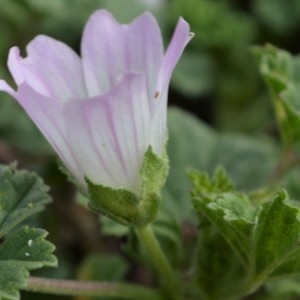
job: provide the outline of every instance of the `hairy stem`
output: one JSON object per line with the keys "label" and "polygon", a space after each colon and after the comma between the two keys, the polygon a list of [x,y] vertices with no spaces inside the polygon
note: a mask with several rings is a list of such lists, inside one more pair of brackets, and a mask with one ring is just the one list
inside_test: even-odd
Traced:
{"label": "hairy stem", "polygon": [[147,300],[155,300],[157,299],[162,300],[161,295],[156,291],[150,288],[138,286],[139,285],[117,283],[103,282],[99,282],[68,280],[50,279],[46,278],[34,277],[30,277],[28,280],[28,286],[23,290],[34,292],[44,293],[58,295],[78,296],[97,297],[109,297],[121,299],[127,299],[138,300],[142,299]]}
{"label": "hairy stem", "polygon": [[177,300],[183,299],[182,298],[181,284],[178,277],[176,273],[172,268],[159,243],[156,238],[152,229],[150,225],[143,227],[137,227],[136,230],[139,237],[146,250],[152,261],[156,269],[160,276],[161,281],[166,293],[168,294],[168,299]]}

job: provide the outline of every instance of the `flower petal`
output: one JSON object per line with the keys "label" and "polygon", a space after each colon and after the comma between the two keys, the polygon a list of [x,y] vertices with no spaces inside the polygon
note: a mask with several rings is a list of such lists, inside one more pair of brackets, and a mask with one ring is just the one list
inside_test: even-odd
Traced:
{"label": "flower petal", "polygon": [[168,87],[171,76],[174,69],[177,63],[181,56],[184,49],[193,36],[193,35],[190,31],[189,25],[181,16],[177,23],[176,28],[171,41],[169,45],[167,50],[160,68],[157,85],[157,91],[160,95],[164,93],[164,89]]}
{"label": "flower petal", "polygon": [[13,95],[27,113],[39,129],[49,142],[61,159],[81,183],[84,184],[84,178],[80,173],[66,140],[66,136],[62,117],[61,108],[51,99],[45,96],[39,94],[28,85],[26,81],[19,86],[18,91]]}
{"label": "flower petal", "polygon": [[150,140],[156,153],[162,155],[165,147],[166,140],[166,136],[167,124],[166,125],[167,111],[168,87],[172,73],[177,63],[181,56],[183,51],[187,44],[193,36],[190,32],[189,24],[182,18],[180,17],[177,24],[176,28],[171,41],[165,55],[159,71],[157,83],[157,87],[154,96],[150,100],[150,107],[152,115],[152,127]]}
{"label": "flower petal", "polygon": [[127,72],[139,72],[147,74],[147,89],[149,94],[154,93],[154,89],[159,68],[163,58],[163,44],[160,30],[156,21],[150,13],[145,13],[128,25],[119,24],[110,13],[104,10],[99,10],[92,15],[86,25],[83,35],[81,48],[81,52],[87,88],[91,97],[105,93],[112,89],[118,80],[120,75]]}
{"label": "flower petal", "polygon": [[112,91],[104,95],[82,101],[78,100],[71,101],[65,104],[64,109],[64,116],[69,142],[75,156],[82,169],[86,170],[85,174],[91,181],[118,188],[126,187],[128,189],[136,192],[138,188],[139,182],[138,177],[141,164],[149,142],[148,135],[150,124],[150,116],[144,75],[130,73],[125,75]]}
{"label": "flower petal", "polygon": [[25,81],[35,90],[41,94],[62,101],[71,97],[86,97],[86,95],[81,62],[79,57],[73,50],[63,43],[46,36],[40,35],[28,44],[27,48],[28,56],[25,58],[20,57],[20,52],[18,48],[14,47],[10,50],[8,64],[11,73],[15,81],[18,85]]}
{"label": "flower petal", "polygon": [[136,71],[146,74],[148,97],[152,99],[155,92],[157,78],[160,66],[163,62],[164,52],[163,43],[160,29],[153,15],[148,12],[146,12],[132,22],[127,28],[125,44],[125,48],[127,67],[130,71]]}
{"label": "flower petal", "polygon": [[0,80],[0,91],[2,91],[8,93],[10,96],[15,97],[16,92],[10,87],[6,81],[2,80]]}

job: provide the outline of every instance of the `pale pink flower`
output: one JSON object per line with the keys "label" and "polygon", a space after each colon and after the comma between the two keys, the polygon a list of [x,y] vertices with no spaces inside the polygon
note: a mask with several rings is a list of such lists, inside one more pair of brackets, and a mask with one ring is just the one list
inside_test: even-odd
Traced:
{"label": "pale pink flower", "polygon": [[156,21],[150,13],[146,12],[127,25],[119,24],[110,13],[104,10],[99,10],[92,15],[85,26],[81,46],[81,58],[65,44],[50,37],[41,35],[36,37],[27,47],[27,58],[22,58],[17,47],[10,48],[8,66],[17,86],[16,92],[4,81],[0,79],[0,90],[7,92],[18,101],[50,143],[66,166],[82,186],[86,186],[85,177],[89,178],[92,182],[115,188],[125,188],[136,193],[140,183],[139,173],[145,152],[150,145],[157,155],[163,156],[166,139],[166,118],[168,87],[173,70],[191,36],[188,23],[179,18],[172,40],[165,54],[160,30]]}

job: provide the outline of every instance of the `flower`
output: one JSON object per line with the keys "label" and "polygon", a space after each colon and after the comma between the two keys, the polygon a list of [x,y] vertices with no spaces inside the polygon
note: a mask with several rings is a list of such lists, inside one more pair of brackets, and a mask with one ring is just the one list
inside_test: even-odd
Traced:
{"label": "flower", "polygon": [[129,24],[119,24],[108,11],[99,10],[92,14],[85,27],[81,45],[81,57],[65,44],[50,37],[42,35],[37,36],[27,47],[27,57],[22,58],[17,47],[10,48],[8,66],[17,87],[16,92],[4,81],[0,80],[0,90],[8,93],[17,100],[47,139],[76,180],[86,189],[86,178],[96,183],[118,189],[124,188],[136,194],[141,183],[139,175],[145,154],[150,145],[155,155],[163,156],[166,137],[166,116],[168,85],[173,70],[191,36],[188,23],[180,17],[169,47],[165,54],[160,30],[154,17],[147,11]]}

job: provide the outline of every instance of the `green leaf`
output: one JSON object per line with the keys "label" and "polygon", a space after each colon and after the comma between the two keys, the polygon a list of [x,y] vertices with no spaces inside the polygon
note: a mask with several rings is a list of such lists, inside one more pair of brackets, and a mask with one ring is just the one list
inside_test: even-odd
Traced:
{"label": "green leaf", "polygon": [[261,48],[257,47],[253,49],[257,56],[260,67],[260,72],[267,82],[270,90],[273,101],[275,113],[277,118],[278,125],[280,129],[283,140],[286,146],[293,146],[300,142],[300,116],[299,93],[300,89],[299,70],[295,67],[299,65],[299,58],[295,58],[287,52],[270,45]]}
{"label": "green leaf", "polygon": [[170,172],[165,186],[163,190],[163,199],[161,211],[177,220],[181,220],[185,218],[190,219],[191,209],[188,195],[189,193],[190,185],[186,176],[186,172],[187,168],[192,167],[207,170],[211,155],[214,151],[218,136],[215,131],[188,113],[176,108],[170,108],[168,116],[168,127],[169,131],[168,152],[170,164]]}
{"label": "green leaf", "polygon": [[229,179],[225,175],[223,170],[219,169],[215,173],[211,181],[209,183],[207,175],[196,171],[190,171],[190,177],[194,186],[192,193],[195,209],[202,214],[217,227],[220,232],[231,245],[240,257],[243,263],[247,265],[249,258],[247,252],[249,243],[248,239],[251,232],[253,223],[250,219],[253,219],[254,210],[249,199],[243,194],[231,192],[232,186]]}
{"label": "green leaf", "polygon": [[283,191],[277,193],[273,200],[269,203],[264,204],[261,211],[258,216],[258,221],[253,234],[253,242],[255,246],[255,262],[256,260],[255,273],[260,274],[267,273],[269,277],[287,276],[300,273],[300,243],[299,239],[300,235],[300,229],[299,208],[288,203],[288,195]]}
{"label": "green leaf", "polygon": [[238,134],[218,134],[216,131],[197,119],[193,115],[176,108],[170,108],[168,118],[169,135],[168,152],[170,163],[170,172],[165,186],[163,190],[163,201],[161,211],[177,220],[181,221],[185,219],[191,220],[191,209],[188,194],[189,196],[190,184],[186,175],[187,169],[191,167],[205,171],[211,175],[218,166],[223,165],[227,172],[232,179],[238,189],[247,190],[251,190],[261,187],[269,178],[277,165],[278,151],[277,146],[270,139],[265,137],[259,138],[253,138]]}
{"label": "green leaf", "polygon": [[13,233],[1,244],[0,249],[0,300],[16,300],[20,299],[19,290],[25,288],[27,284],[27,279],[29,275],[29,271],[40,268],[44,266],[57,266],[57,261],[55,257],[52,253],[56,247],[44,239],[47,235],[46,231],[39,229],[31,229],[27,227],[22,227]]}
{"label": "green leaf", "polygon": [[49,189],[43,182],[42,179],[35,174],[24,170],[18,171],[14,165],[8,166],[0,166],[0,238],[14,227],[28,217],[43,210],[45,205],[49,203],[51,199],[47,193]]}
{"label": "green leaf", "polygon": [[[228,185],[223,185],[224,173],[221,177],[218,170],[209,184],[205,179],[206,175],[196,172],[192,172],[191,179],[194,185],[192,194],[194,205],[200,220],[200,224],[207,223],[214,227],[220,236],[214,234],[214,238],[220,241],[224,239],[234,252],[240,263],[235,262],[235,275],[230,274],[233,282],[226,282],[223,287],[215,286],[218,291],[219,295],[240,295],[245,295],[253,291],[268,280],[300,274],[300,214],[299,207],[294,206],[289,200],[285,191],[278,191],[272,198],[264,199],[263,204],[256,205],[244,194],[232,191],[227,188]],[[208,271],[199,268],[197,273],[202,274]]]}
{"label": "green leaf", "polygon": [[218,167],[215,172],[213,177],[210,179],[208,174],[203,172],[201,172],[194,170],[190,170],[189,175],[190,180],[193,182],[194,186],[194,193],[206,194],[213,193],[223,193],[231,191],[235,188],[233,183],[228,177],[223,167]]}
{"label": "green leaf", "polygon": [[243,274],[243,267],[240,263],[237,255],[216,229],[203,222],[200,225],[195,256],[196,262],[195,260],[192,266],[195,273],[194,278],[195,281],[193,287],[198,293],[191,299],[239,299],[237,298],[233,298],[228,289],[234,282],[237,287],[240,279]]}

